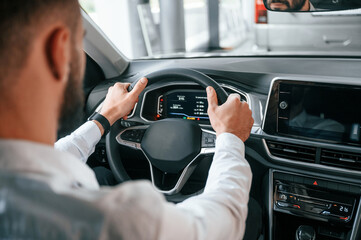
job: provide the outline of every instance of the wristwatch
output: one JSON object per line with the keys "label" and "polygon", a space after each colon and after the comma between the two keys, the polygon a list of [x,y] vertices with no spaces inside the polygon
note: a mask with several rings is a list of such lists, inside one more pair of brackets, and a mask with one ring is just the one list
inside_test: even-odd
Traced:
{"label": "wristwatch", "polygon": [[97,112],[94,112],[88,119],[88,121],[93,120],[95,120],[99,122],[102,126],[104,130],[104,134],[107,134],[110,130],[110,124],[106,117],[105,117]]}

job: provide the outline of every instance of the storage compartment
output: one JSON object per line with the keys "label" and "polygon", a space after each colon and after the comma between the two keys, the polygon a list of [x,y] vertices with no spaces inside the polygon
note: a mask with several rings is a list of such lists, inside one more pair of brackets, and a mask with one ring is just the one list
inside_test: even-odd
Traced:
{"label": "storage compartment", "polygon": [[284,213],[278,212],[274,212],[274,232],[273,239],[278,240],[291,240],[295,239],[297,229],[301,226],[310,226],[314,229],[316,236],[316,240],[344,240],[348,239],[351,233],[351,229],[341,225],[333,223],[328,223],[296,216]]}

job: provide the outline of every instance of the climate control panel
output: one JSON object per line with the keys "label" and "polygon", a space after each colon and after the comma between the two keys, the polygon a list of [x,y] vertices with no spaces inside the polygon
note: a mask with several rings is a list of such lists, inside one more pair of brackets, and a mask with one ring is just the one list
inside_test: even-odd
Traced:
{"label": "climate control panel", "polygon": [[[355,215],[358,199],[350,190],[350,185],[313,178],[298,176],[293,176],[281,173],[274,173],[274,210],[277,211],[285,212],[306,217],[316,218],[320,220],[347,223],[351,221]],[[335,186],[340,190],[335,191],[330,189],[328,186]]]}

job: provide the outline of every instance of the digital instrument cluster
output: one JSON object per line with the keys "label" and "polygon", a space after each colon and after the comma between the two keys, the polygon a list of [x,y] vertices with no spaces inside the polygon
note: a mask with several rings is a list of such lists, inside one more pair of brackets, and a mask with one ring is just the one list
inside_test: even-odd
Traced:
{"label": "digital instrument cluster", "polygon": [[[208,108],[208,103],[206,90],[199,86],[176,84],[170,84],[153,89],[146,92],[141,105],[141,118],[146,121],[155,121],[170,118],[183,119],[191,121],[195,121],[200,124],[209,125],[210,123],[207,112]],[[246,93],[231,86],[223,85],[222,86],[228,94],[236,93],[240,95],[241,100],[249,103],[249,99]]]}
{"label": "digital instrument cluster", "polygon": [[158,97],[157,110],[157,119],[168,118],[180,118],[189,120],[200,121],[210,121],[207,113],[208,105],[206,92],[203,90],[172,90]]}

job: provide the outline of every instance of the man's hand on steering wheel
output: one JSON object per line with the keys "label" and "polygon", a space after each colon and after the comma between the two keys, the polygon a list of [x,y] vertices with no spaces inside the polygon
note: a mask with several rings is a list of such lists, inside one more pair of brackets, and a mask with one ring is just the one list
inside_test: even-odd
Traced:
{"label": "man's hand on steering wheel", "polygon": [[207,87],[208,113],[212,127],[216,131],[217,137],[221,134],[226,132],[231,133],[237,136],[244,142],[248,139],[254,120],[252,117],[252,112],[249,108],[249,105],[245,102],[240,102],[240,95],[236,94],[231,94],[223,105],[218,106],[218,102],[216,93],[213,87]]}
{"label": "man's hand on steering wheel", "polygon": [[101,110],[100,109],[100,114],[107,118],[110,124],[113,125],[118,119],[123,118],[125,121],[137,102],[140,94],[146,86],[148,81],[147,78],[141,78],[134,87],[134,89],[130,92],[128,92],[129,83],[117,83],[113,86],[109,88]]}

